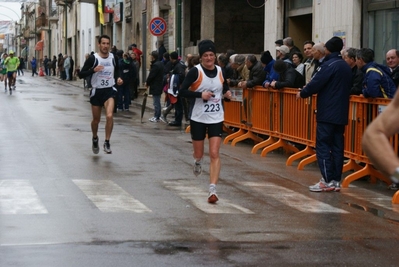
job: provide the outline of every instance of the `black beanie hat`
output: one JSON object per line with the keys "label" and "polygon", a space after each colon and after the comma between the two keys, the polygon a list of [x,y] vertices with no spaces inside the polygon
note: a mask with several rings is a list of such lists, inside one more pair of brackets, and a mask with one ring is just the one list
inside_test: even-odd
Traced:
{"label": "black beanie hat", "polygon": [[260,59],[262,63],[266,64],[266,65],[270,63],[273,59],[269,51],[268,50],[263,52],[262,51],[261,57]]}
{"label": "black beanie hat", "polygon": [[335,52],[340,52],[342,50],[343,46],[343,42],[341,38],[335,36],[333,37],[325,43],[325,45],[326,49],[332,53]]}
{"label": "black beanie hat", "polygon": [[170,58],[173,59],[178,59],[178,53],[174,51],[170,53]]}
{"label": "black beanie hat", "polygon": [[273,66],[274,70],[278,73],[283,73],[287,68],[288,67],[286,62],[283,62],[285,61],[278,59],[280,60],[276,60]]}
{"label": "black beanie hat", "polygon": [[214,42],[213,42],[210,40],[203,40],[198,43],[198,49],[200,57],[201,57],[203,53],[210,51],[216,54],[216,50]]}

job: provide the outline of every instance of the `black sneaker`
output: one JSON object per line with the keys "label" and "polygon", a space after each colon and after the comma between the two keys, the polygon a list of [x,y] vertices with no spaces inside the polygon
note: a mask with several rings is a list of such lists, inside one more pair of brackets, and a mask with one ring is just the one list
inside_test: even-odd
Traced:
{"label": "black sneaker", "polygon": [[92,150],[94,154],[98,154],[99,153],[98,136],[95,140],[95,138],[92,139]]}
{"label": "black sneaker", "polygon": [[104,142],[104,152],[108,154],[111,154],[112,152],[110,148],[110,143],[108,142]]}

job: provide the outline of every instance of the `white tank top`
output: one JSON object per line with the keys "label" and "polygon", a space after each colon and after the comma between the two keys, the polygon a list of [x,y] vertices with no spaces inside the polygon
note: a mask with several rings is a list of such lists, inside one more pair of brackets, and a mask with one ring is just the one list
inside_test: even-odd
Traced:
{"label": "white tank top", "polygon": [[114,63],[114,57],[112,53],[109,53],[108,57],[107,58],[103,58],[98,55],[98,53],[95,53],[94,55],[98,64],[96,65],[100,65],[104,66],[103,70],[98,72],[93,73],[91,81],[92,85],[92,87],[97,89],[114,87],[113,86],[115,85],[114,72],[115,68]]}
{"label": "white tank top", "polygon": [[217,75],[213,78],[206,76],[201,65],[199,64],[195,66],[198,70],[198,77],[196,81],[191,85],[190,90],[197,92],[210,91],[216,96],[205,102],[202,98],[195,98],[195,102],[192,111],[191,117],[190,119],[197,122],[211,124],[218,123],[224,121],[224,112],[222,104],[223,92],[223,84],[224,80],[221,68],[219,66],[215,66],[217,69]]}

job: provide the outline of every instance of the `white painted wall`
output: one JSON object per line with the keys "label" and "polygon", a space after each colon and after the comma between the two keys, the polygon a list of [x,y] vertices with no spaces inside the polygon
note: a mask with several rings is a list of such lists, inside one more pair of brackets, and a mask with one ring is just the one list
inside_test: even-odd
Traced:
{"label": "white painted wall", "polygon": [[89,53],[92,51],[96,52],[97,50],[96,38],[97,31],[95,23],[97,14],[96,5],[93,4],[83,3],[81,1],[80,6],[81,6],[80,13],[80,42],[79,47],[81,56],[79,60],[79,65],[83,68],[85,58],[84,57],[85,53]]}
{"label": "white painted wall", "polygon": [[345,0],[323,1],[314,1],[313,24],[313,42],[325,42],[333,36],[333,33],[338,31],[345,32],[345,39],[346,47],[354,47],[359,48],[360,44],[361,22],[361,5],[360,0]]}
{"label": "white painted wall", "polygon": [[283,23],[284,19],[283,14],[283,4],[281,0],[276,0],[272,1],[266,1],[264,6],[265,10],[264,27],[264,46],[265,50],[269,50],[273,56],[275,52],[275,41],[283,38],[282,34],[283,30]]}

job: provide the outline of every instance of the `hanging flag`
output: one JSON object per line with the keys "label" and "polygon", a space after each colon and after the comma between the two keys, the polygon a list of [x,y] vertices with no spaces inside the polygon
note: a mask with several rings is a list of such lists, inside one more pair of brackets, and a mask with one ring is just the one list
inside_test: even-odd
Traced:
{"label": "hanging flag", "polygon": [[100,24],[104,25],[105,24],[104,21],[103,8],[102,4],[102,0],[98,0],[98,9]]}

